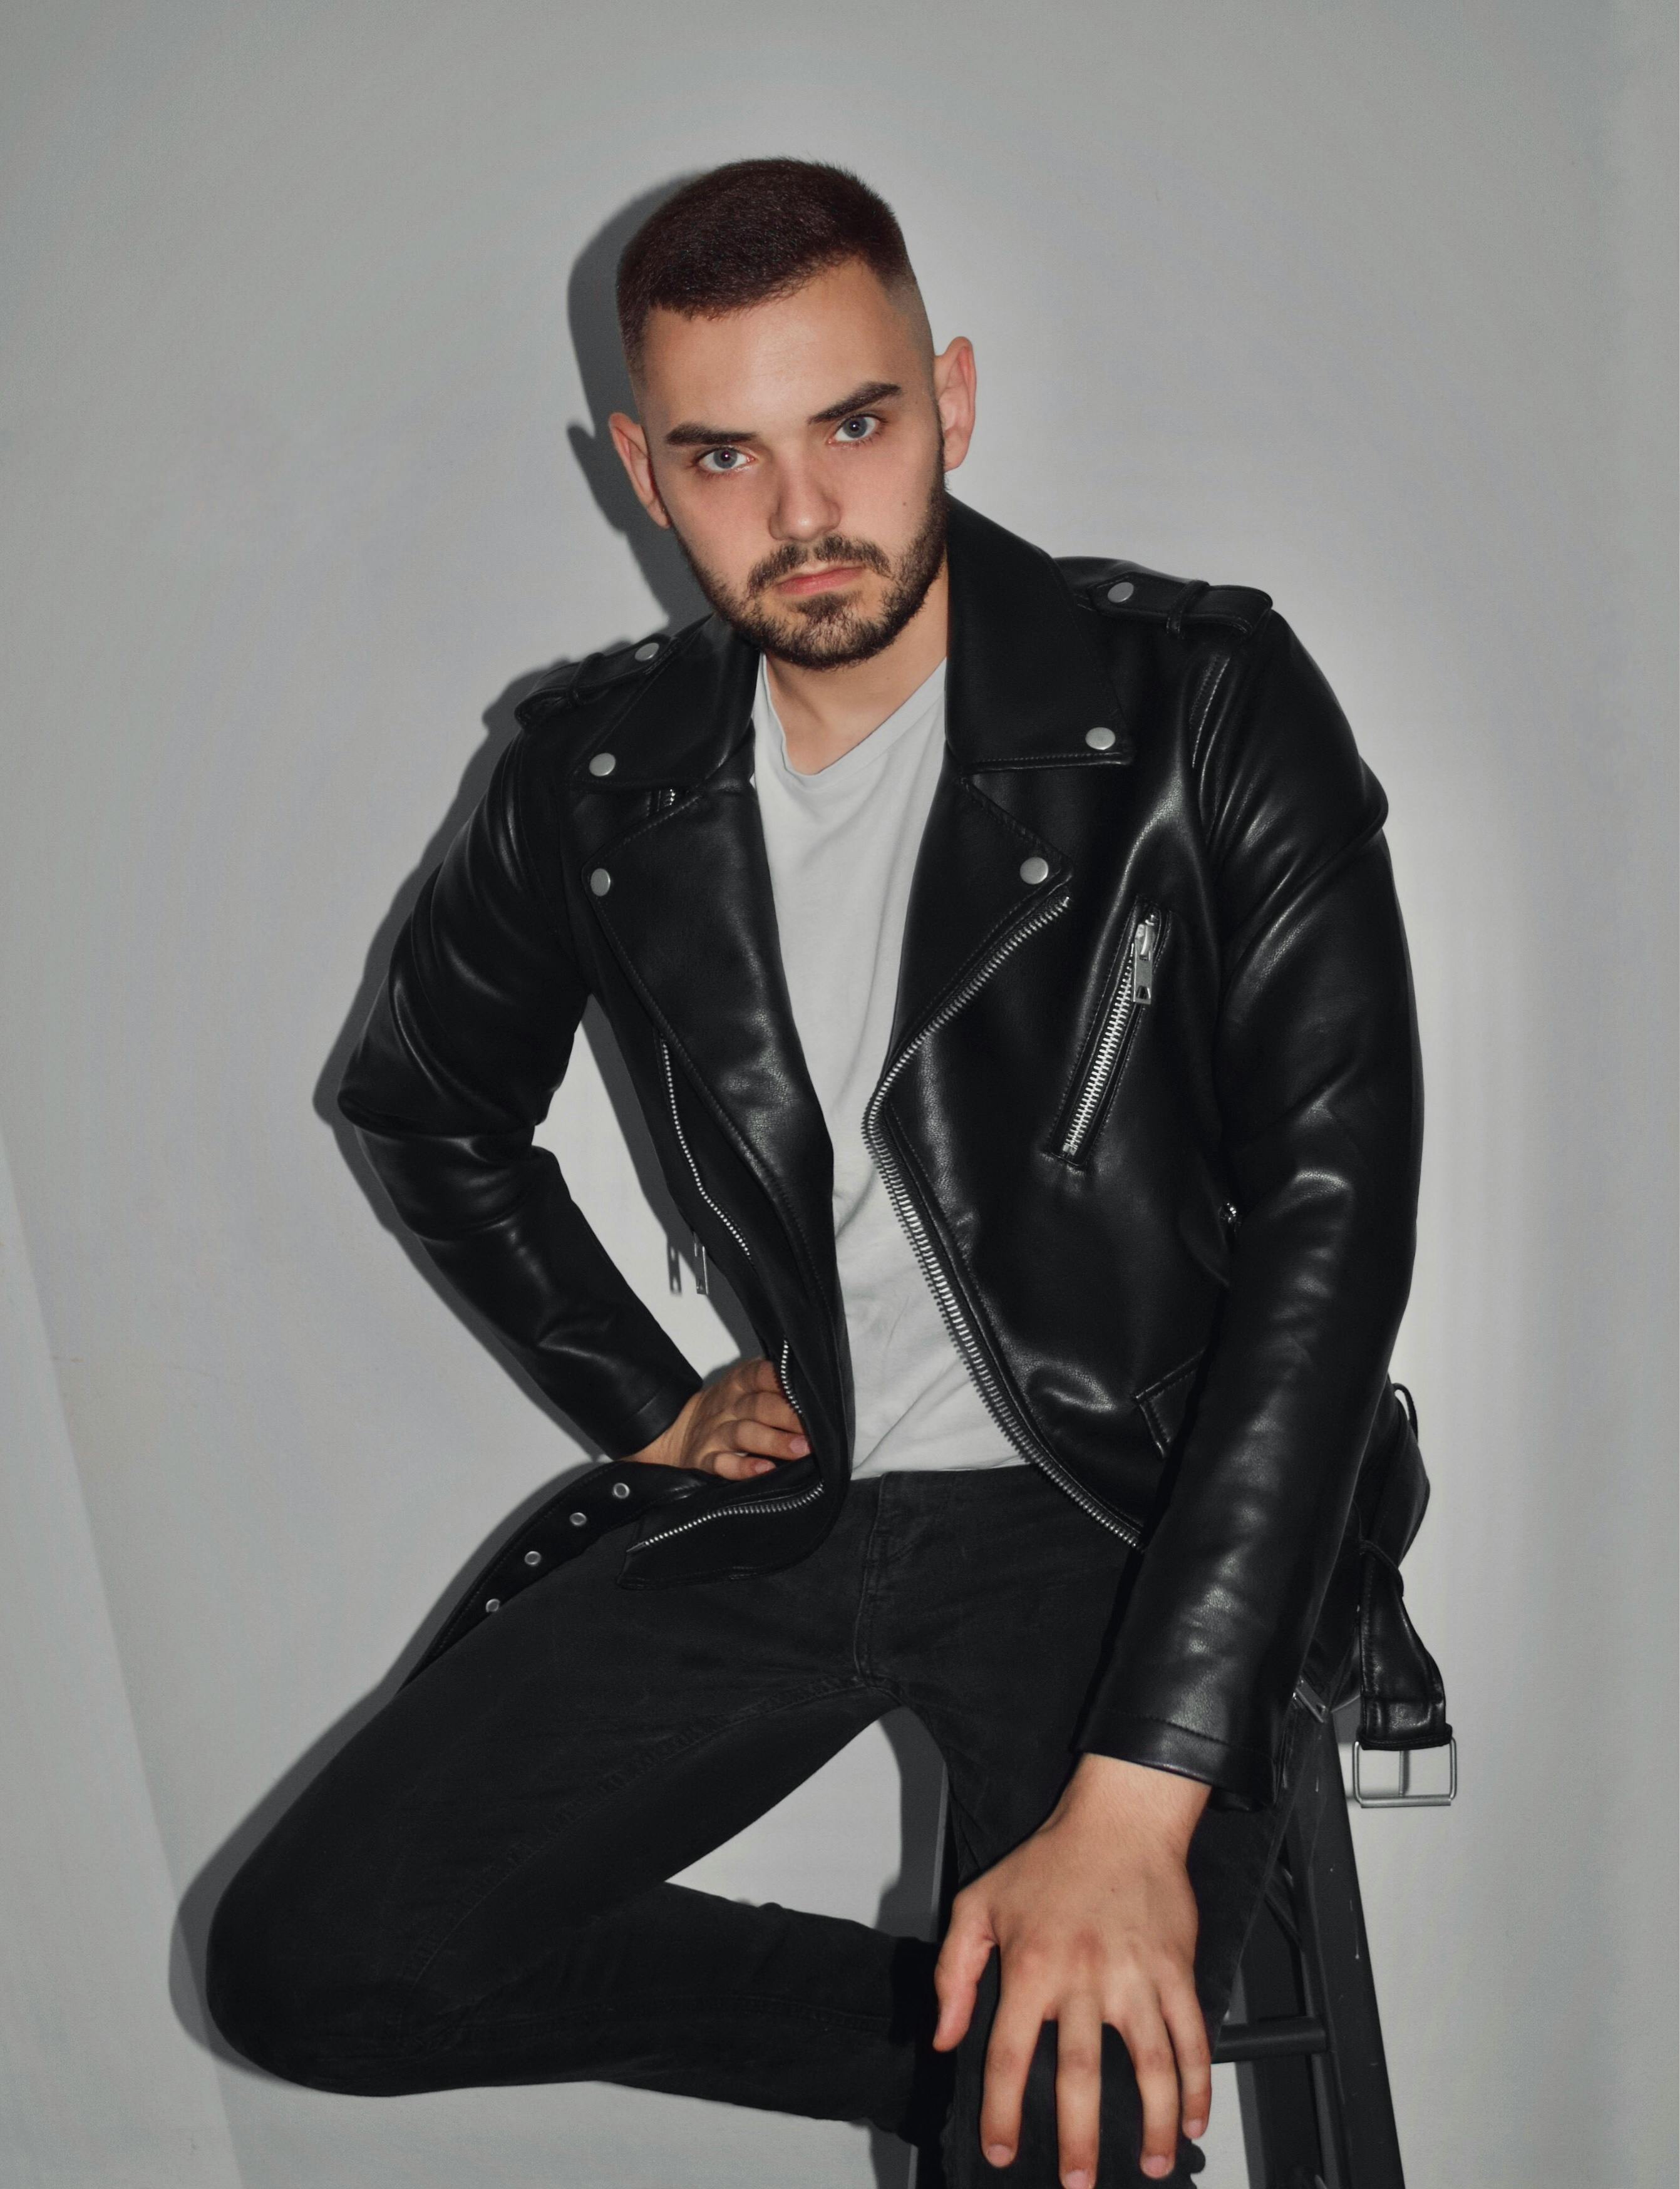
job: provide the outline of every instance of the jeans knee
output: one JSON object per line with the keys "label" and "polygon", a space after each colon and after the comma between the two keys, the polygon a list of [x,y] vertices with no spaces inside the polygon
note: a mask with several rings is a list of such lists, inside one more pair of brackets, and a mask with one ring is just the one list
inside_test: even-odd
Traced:
{"label": "jeans knee", "polygon": [[343,1958],[342,1938],[335,1944],[295,1904],[240,1872],[224,1892],[213,1914],[206,1944],[204,1996],[210,2017],[221,2035],[248,2062],[281,2079],[324,2090],[359,2091],[379,2088],[377,2074],[368,2072],[372,2062],[392,2050],[387,2039],[399,2014],[388,1985],[355,1981]]}

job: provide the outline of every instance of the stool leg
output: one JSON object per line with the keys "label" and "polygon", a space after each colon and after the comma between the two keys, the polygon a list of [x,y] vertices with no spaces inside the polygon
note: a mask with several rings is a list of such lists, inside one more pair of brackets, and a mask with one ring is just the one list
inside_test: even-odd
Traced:
{"label": "stool leg", "polygon": [[[1251,2189],[1312,2189],[1312,2184],[1328,2181],[1321,2124],[1321,2101],[1314,2071],[1317,2062],[1303,2053],[1237,2063],[1236,2077]],[[1287,1868],[1281,1864],[1271,1885],[1281,1904],[1283,1920],[1270,1904],[1261,1904],[1244,1948],[1235,2012],[1247,2024],[1297,2020],[1312,2011],[1293,1932],[1297,1931]]]}
{"label": "stool leg", "polygon": [[1316,1733],[1311,1761],[1285,1840],[1285,1853],[1293,1878],[1303,1965],[1311,2011],[1323,2020],[1327,2050],[1313,2062],[1326,2118],[1326,2189],[1404,2189],[1404,2178],[1334,1727],[1328,1721]]}

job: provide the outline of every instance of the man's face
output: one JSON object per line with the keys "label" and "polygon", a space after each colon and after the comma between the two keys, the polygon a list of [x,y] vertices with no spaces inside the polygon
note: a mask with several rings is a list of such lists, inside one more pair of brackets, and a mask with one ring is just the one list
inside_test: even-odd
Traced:
{"label": "man's face", "polygon": [[791,295],[716,319],[690,319],[661,309],[649,320],[640,383],[641,421],[614,413],[611,430],[638,495],[656,522],[672,528],[711,605],[756,646],[800,667],[833,667],[880,652],[914,616],[943,563],[944,473],[965,455],[973,421],[973,353],[961,337],[936,359],[916,300],[891,292],[867,267],[852,262],[817,275]]}

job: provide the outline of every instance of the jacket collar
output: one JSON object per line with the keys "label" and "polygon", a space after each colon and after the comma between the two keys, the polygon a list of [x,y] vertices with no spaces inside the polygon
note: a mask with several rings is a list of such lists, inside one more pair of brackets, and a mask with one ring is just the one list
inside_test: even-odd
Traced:
{"label": "jacket collar", "polygon": [[[946,740],[956,765],[966,771],[1038,766],[1103,764],[1084,738],[1094,726],[1122,731],[1122,704],[1066,580],[1044,551],[954,500],[949,505],[950,630],[946,704]],[[578,763],[604,744],[615,755],[614,789],[693,786],[714,773],[749,733],[760,659],[759,652],[714,614],[682,631],[648,675],[633,679]]]}
{"label": "jacket collar", "polygon": [[951,625],[947,693],[947,741],[957,762],[968,770],[1103,762],[1085,741],[1087,731],[1099,726],[1114,728],[1120,749],[1121,702],[1067,580],[1048,553],[954,501],[950,515]]}

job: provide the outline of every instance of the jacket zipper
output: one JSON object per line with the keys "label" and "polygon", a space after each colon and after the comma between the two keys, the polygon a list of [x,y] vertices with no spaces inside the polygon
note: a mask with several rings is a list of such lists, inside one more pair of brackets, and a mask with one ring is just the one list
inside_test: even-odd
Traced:
{"label": "jacket zipper", "polygon": [[[669,1044],[660,1040],[661,1063],[673,1129],[698,1195],[736,1243],[748,1264],[754,1259],[745,1237],[706,1188],[682,1125],[676,1094],[674,1072]],[[812,1503],[823,1493],[820,1480],[814,1487],[793,1497],[766,1499],[737,1506],[720,1507],[664,1531],[656,1540],[662,1541],[733,1512],[791,1511]],[[784,1398],[798,1411],[789,1384],[790,1345],[783,1338],[776,1370]],[[699,1290],[706,1292],[704,1247],[695,1236]]]}
{"label": "jacket zipper", "polygon": [[976,993],[987,978],[1020,945],[1066,910],[1069,900],[1064,896],[1043,907],[1006,938],[945,1003],[887,1068],[865,1108],[863,1135],[895,1210],[964,1365],[992,1417],[1010,1443],[1090,1517],[1134,1548],[1141,1547],[1141,1534],[1080,1485],[1047,1448],[1029,1423],[1012,1406],[998,1374],[978,1343],[956,1289],[939,1259],[930,1232],[911,1194],[880,1123],[881,1110],[898,1077],[922,1045]]}
{"label": "jacket zipper", "polygon": [[1083,1153],[1123,1052],[1136,1010],[1151,1003],[1162,929],[1162,914],[1154,908],[1142,908],[1134,919],[1119,979],[1100,1032],[1083,1085],[1065,1131],[1060,1151],[1064,1160],[1075,1161]]}

